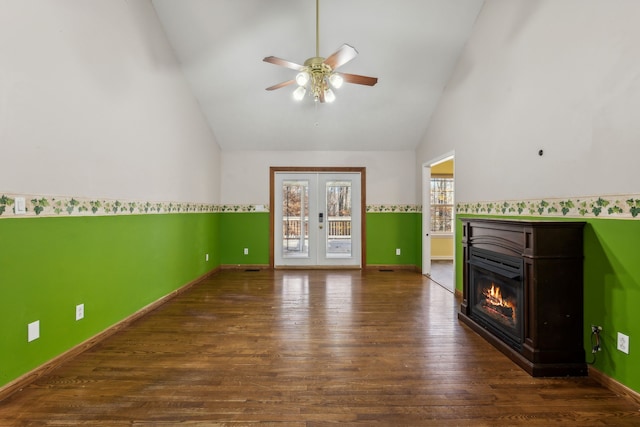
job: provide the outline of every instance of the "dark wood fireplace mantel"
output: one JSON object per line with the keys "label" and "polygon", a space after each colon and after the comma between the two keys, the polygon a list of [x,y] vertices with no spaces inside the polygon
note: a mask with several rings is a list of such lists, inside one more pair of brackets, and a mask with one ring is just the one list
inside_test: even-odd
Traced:
{"label": "dark wood fireplace mantel", "polygon": [[[489,219],[463,219],[463,299],[458,318],[512,359],[532,376],[582,376],[587,374],[583,338],[583,232],[584,222],[532,221]],[[520,343],[510,343],[502,339],[474,315],[474,307],[469,303],[471,266],[469,260],[473,248],[486,252],[520,258],[523,266],[522,278],[523,294],[522,338]]]}

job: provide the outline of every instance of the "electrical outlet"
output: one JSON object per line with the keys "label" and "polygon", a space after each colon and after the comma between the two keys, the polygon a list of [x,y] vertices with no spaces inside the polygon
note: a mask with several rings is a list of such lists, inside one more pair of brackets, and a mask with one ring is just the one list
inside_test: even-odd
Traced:
{"label": "electrical outlet", "polygon": [[617,338],[617,349],[622,352],[629,354],[629,336],[626,335],[619,332],[618,331]]}
{"label": "electrical outlet", "polygon": [[208,263],[209,259],[209,254],[207,254],[209,253],[205,254],[205,261],[207,261]]}
{"label": "electrical outlet", "polygon": [[76,305],[75,316],[76,321],[80,320],[84,318],[84,304],[78,304],[80,305]]}
{"label": "electrical outlet", "polygon": [[401,255],[401,250],[400,248],[396,248],[396,254],[397,256]]}
{"label": "electrical outlet", "polygon": [[249,250],[248,248],[244,248],[244,255],[248,255],[249,251]]}
{"label": "electrical outlet", "polygon": [[28,324],[28,342],[32,342],[40,337],[40,325],[39,320]]}

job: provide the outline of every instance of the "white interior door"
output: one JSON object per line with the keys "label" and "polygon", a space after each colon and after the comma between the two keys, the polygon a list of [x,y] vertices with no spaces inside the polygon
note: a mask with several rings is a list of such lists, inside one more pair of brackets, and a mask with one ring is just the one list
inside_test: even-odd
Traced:
{"label": "white interior door", "polygon": [[275,174],[274,195],[274,266],[301,266],[305,267],[320,266],[361,266],[361,220],[360,173],[323,173],[284,172]]}

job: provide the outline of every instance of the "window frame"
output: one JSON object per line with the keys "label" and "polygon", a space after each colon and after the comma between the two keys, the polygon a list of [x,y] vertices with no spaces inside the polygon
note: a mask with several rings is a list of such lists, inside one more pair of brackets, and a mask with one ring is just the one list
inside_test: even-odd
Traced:
{"label": "window frame", "polygon": [[[434,237],[453,236],[455,224],[455,183],[453,174],[432,174],[430,177],[429,183],[430,211],[431,221],[429,225],[431,235]],[[434,179],[445,179],[450,181],[451,187],[451,203],[434,203],[434,196],[432,188]],[[449,207],[451,216],[450,227],[450,231],[446,231],[434,230],[435,206],[440,207]]]}

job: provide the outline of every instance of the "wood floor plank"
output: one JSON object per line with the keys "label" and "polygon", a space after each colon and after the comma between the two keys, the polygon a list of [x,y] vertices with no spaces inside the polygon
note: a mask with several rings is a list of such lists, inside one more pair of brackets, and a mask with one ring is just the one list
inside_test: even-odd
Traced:
{"label": "wood floor plank", "polygon": [[456,319],[458,303],[451,293],[421,275],[406,271],[388,272],[364,271],[221,271],[18,392],[0,403],[0,426],[231,426],[248,425],[273,426],[382,425],[438,426],[640,426],[640,408],[633,401],[616,395],[589,378],[533,378]]}

